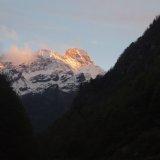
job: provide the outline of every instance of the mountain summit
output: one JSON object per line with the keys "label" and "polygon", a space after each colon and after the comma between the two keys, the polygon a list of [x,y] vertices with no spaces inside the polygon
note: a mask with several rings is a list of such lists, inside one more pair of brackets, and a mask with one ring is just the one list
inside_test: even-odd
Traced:
{"label": "mountain summit", "polygon": [[[89,56],[84,50],[76,48],[70,48],[72,49],[68,49],[65,53],[64,55],[59,55],[55,52],[54,51],[50,51],[50,57],[54,57],[55,59],[63,62],[69,65],[73,70],[76,70],[81,69],[79,68],[92,64],[90,65],[94,65],[94,63]],[[43,50],[40,51],[43,52]]]}
{"label": "mountain summit", "polygon": [[91,78],[95,78],[98,75],[102,75],[105,73],[100,67],[96,66],[89,56],[84,50],[76,48],[71,48],[66,51],[64,55],[60,55],[55,52],[55,51],[44,49],[42,49],[35,53],[32,62],[28,63],[24,62],[18,65],[15,65],[11,62],[6,62],[2,57],[0,66],[1,72],[2,72],[8,75],[9,79],[12,81],[13,87],[19,95],[24,95],[30,93],[37,93],[42,92],[48,88],[53,87],[57,87],[61,89],[61,90],[65,92],[69,92],[77,89],[80,83],[90,80]]}
{"label": "mountain summit", "polygon": [[90,65],[94,65],[94,63],[89,56],[84,50],[75,48],[71,48],[73,49],[68,49],[65,54],[64,57],[65,60],[66,58],[66,62],[73,68],[78,69],[85,66]]}

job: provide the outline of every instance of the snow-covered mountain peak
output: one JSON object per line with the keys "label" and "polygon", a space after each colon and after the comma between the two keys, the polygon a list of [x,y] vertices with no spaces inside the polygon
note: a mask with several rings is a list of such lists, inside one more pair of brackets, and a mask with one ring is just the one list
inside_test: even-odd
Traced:
{"label": "snow-covered mountain peak", "polygon": [[61,56],[59,55],[58,55],[56,51],[51,50],[47,49],[40,49],[40,50],[36,52],[36,56],[43,58],[53,58],[51,57],[56,58],[56,56]]}
{"label": "snow-covered mountain peak", "polygon": [[58,54],[54,51],[52,50],[42,49],[35,53],[34,56],[33,61],[29,63],[24,62],[19,65],[15,65],[11,62],[6,62],[1,59],[0,67],[0,71],[4,73],[8,76],[12,83],[13,88],[14,88],[19,95],[24,95],[29,93],[33,93],[33,94],[42,92],[51,87],[59,86],[58,87],[59,89],[65,92],[69,92],[73,91],[77,89],[80,83],[87,81],[88,81],[92,78],[94,78],[98,75],[103,75],[105,72],[100,67],[95,65],[95,64],[84,50],[75,48],[71,48],[73,49],[69,49],[62,55]]}
{"label": "snow-covered mountain peak", "polygon": [[37,51],[37,56],[45,58],[49,58],[50,57],[50,53],[51,51],[47,49],[39,49],[41,50]]}
{"label": "snow-covered mountain peak", "polygon": [[48,58],[55,59],[55,60],[63,62],[71,67],[72,69],[77,71],[78,70],[85,66],[90,65],[95,65],[95,64],[91,59],[88,54],[84,50],[76,48],[71,48],[66,51],[64,55],[60,55],[56,53],[56,52],[52,50],[42,49],[38,51],[38,55],[44,58]]}
{"label": "snow-covered mountain peak", "polygon": [[64,55],[65,56],[63,56],[66,62],[67,63],[73,68],[76,70],[77,70],[83,67],[91,64],[94,65],[94,63],[89,56],[84,50],[76,48],[70,48],[72,49],[68,49]]}

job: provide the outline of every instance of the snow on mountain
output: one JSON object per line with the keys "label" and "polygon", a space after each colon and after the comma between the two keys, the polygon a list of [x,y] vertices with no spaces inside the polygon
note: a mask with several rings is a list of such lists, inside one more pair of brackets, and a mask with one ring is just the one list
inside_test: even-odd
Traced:
{"label": "snow on mountain", "polygon": [[19,95],[25,95],[29,93],[35,94],[36,93],[41,93],[47,89],[48,88],[57,87],[61,90],[65,92],[76,91],[80,83],[90,80],[91,78],[95,78],[98,75],[103,75],[105,72],[98,66],[96,66],[89,56],[84,50],[76,48],[70,48],[72,49],[68,49],[64,55],[60,55],[55,52],[50,50],[42,49],[35,53],[33,62],[27,63],[24,62],[19,65],[15,65],[14,66],[12,62],[5,62],[2,57],[1,61],[0,66],[1,73],[3,73],[7,75],[12,83],[12,86]]}

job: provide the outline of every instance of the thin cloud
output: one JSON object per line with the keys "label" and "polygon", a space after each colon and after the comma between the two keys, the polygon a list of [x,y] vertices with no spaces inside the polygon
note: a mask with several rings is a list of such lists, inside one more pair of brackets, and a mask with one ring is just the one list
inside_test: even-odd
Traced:
{"label": "thin cloud", "polygon": [[7,38],[8,39],[17,41],[19,38],[17,32],[16,34],[16,30],[15,32],[14,30],[9,28],[5,26],[0,26],[0,36],[4,38]]}
{"label": "thin cloud", "polygon": [[22,63],[30,63],[33,59],[34,61],[34,55],[31,49],[27,46],[22,49],[17,48],[19,47],[13,46],[8,50],[10,51],[8,51],[3,55],[3,59],[1,60],[5,61],[9,61],[16,65],[18,65]]}

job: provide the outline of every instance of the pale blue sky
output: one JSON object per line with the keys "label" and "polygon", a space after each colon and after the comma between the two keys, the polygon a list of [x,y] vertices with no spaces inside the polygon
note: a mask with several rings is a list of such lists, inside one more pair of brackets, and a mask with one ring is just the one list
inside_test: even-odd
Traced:
{"label": "pale blue sky", "polygon": [[113,66],[119,56],[123,51],[131,42],[136,40],[144,31],[152,21],[160,12],[160,0],[89,0],[0,0],[0,53],[5,52],[12,46],[16,46],[19,48],[23,48],[28,45],[33,50],[37,50],[41,48],[45,48],[52,49],[62,54],[67,48],[74,47],[82,48],[88,52],[96,63],[106,70]]}

